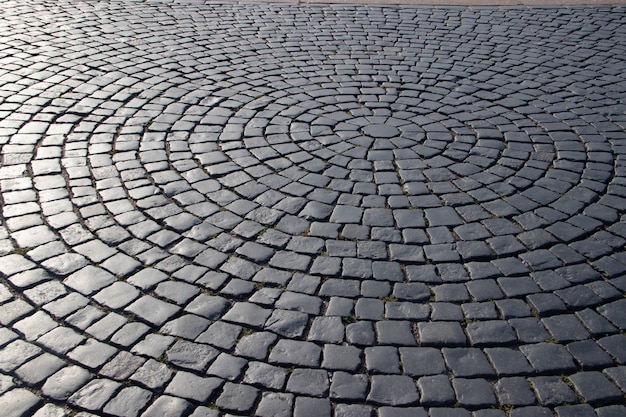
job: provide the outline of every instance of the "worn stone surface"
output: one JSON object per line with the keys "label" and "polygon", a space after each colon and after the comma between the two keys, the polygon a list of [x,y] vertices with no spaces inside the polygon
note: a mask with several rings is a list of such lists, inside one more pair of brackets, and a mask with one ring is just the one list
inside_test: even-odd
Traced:
{"label": "worn stone surface", "polygon": [[623,415],[626,384],[626,255],[626,102],[626,24],[623,6],[475,7],[275,3],[218,3],[206,1],[137,1],[83,2],[36,0],[6,3],[0,12],[0,401],[7,415],[227,416],[234,415],[330,417],[367,416],[493,417]]}

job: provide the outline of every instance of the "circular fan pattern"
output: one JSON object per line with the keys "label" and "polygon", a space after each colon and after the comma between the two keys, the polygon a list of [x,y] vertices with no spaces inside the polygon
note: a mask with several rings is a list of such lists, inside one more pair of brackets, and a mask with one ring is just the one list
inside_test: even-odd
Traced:
{"label": "circular fan pattern", "polygon": [[87,411],[100,415],[134,415],[376,416],[503,415],[563,412],[565,406],[603,415],[624,412],[625,281],[624,172],[624,16],[622,8],[438,8],[139,2],[75,3],[38,1],[4,8],[0,62],[1,223],[0,294],[0,402],[18,413]]}

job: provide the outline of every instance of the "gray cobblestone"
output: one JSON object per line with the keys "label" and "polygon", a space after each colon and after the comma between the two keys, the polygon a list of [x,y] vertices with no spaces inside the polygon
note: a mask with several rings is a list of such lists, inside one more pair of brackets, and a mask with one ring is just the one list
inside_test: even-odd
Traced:
{"label": "gray cobblestone", "polygon": [[410,5],[291,4],[117,1],[100,4],[38,1],[2,8],[0,106],[0,365],[0,401],[9,415],[264,416],[493,417],[623,415],[626,271],[624,209],[626,199],[624,155],[623,14],[620,5],[528,7],[417,7]]}

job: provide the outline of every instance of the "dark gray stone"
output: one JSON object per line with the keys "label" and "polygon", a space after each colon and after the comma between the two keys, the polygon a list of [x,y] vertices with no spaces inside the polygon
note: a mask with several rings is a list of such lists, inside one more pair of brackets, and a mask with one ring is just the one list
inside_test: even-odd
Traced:
{"label": "dark gray stone", "polygon": [[419,341],[421,346],[433,346],[437,347],[442,346],[465,346],[467,342],[465,334],[459,323],[453,322],[445,322],[432,322],[418,323],[419,335]]}
{"label": "dark gray stone", "polygon": [[421,377],[417,382],[420,392],[420,404],[427,407],[436,407],[454,404],[456,402],[455,395],[447,375],[434,375]]}
{"label": "dark gray stone", "polygon": [[283,389],[287,376],[288,372],[286,369],[267,364],[263,362],[250,362],[244,377],[244,382],[248,384],[260,386],[267,388],[278,390]]}
{"label": "dark gray stone", "polygon": [[286,389],[295,394],[299,394],[314,397],[323,397],[327,396],[329,387],[329,381],[328,372],[323,370],[297,368],[291,373],[287,382]]}
{"label": "dark gray stone", "polygon": [[496,372],[500,376],[531,375],[534,371],[526,359],[526,358],[519,350],[511,348],[497,348],[485,348],[484,351],[488,357]]}
{"label": "dark gray stone", "polygon": [[589,371],[587,372],[580,372],[573,375],[569,376],[569,380],[574,386],[576,393],[582,398],[585,403],[595,405],[602,405],[622,401],[623,399],[623,393],[604,376],[601,372],[595,371]]}
{"label": "dark gray stone", "polygon": [[498,398],[498,402],[504,406],[519,407],[535,405],[536,399],[526,379],[522,377],[501,378],[494,386],[494,388]]}
{"label": "dark gray stone", "polygon": [[354,374],[343,372],[333,372],[329,394],[330,398],[347,401],[351,401],[364,400],[367,394],[368,382],[366,375],[362,374]]}
{"label": "dark gray stone", "polygon": [[443,348],[442,351],[444,358],[448,366],[456,377],[464,377],[473,378],[494,376],[495,372],[482,351],[476,348]]}
{"label": "dark gray stone", "polygon": [[416,404],[419,400],[419,393],[414,382],[410,377],[401,375],[374,375],[371,379],[371,386],[366,400],[375,404],[395,406]]}
{"label": "dark gray stone", "polygon": [[465,408],[486,408],[496,404],[496,399],[490,384],[486,380],[478,378],[467,379],[465,378],[455,378],[452,382],[457,399],[460,405]]}
{"label": "dark gray stone", "polygon": [[269,363],[275,363],[289,365],[313,367],[318,367],[320,363],[321,353],[321,348],[315,344],[310,342],[305,342],[293,340],[281,339],[274,347],[269,356]]}
{"label": "dark gray stone", "polygon": [[537,373],[541,374],[550,373],[556,373],[571,372],[576,369],[572,357],[563,346],[549,343],[539,343],[537,344],[520,346],[520,349],[526,357]]}
{"label": "dark gray stone", "polygon": [[228,410],[237,413],[247,413],[252,409],[260,393],[256,388],[246,385],[227,382],[224,386],[222,392],[216,401],[216,405],[222,409]]}
{"label": "dark gray stone", "polygon": [[400,361],[397,348],[389,346],[377,346],[373,347],[369,347],[365,349],[365,365],[370,373],[399,374],[400,372]]}
{"label": "dark gray stone", "polygon": [[258,405],[255,412],[259,417],[289,417],[292,415],[293,403],[294,402],[292,394],[269,392],[264,392]]}
{"label": "dark gray stone", "polygon": [[530,382],[541,405],[548,407],[552,407],[567,404],[577,403],[577,398],[575,394],[561,378],[556,376],[541,376],[537,377],[531,377]]}

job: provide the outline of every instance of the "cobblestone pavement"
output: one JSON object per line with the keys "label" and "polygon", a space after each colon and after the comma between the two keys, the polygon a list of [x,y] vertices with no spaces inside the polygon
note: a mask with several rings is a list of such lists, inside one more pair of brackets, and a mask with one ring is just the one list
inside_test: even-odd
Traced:
{"label": "cobblestone pavement", "polygon": [[626,221],[626,11],[623,7],[471,8],[172,2],[35,0],[2,3],[0,14],[0,199],[0,407],[5,416],[75,416],[446,417],[622,417],[626,415]]}

